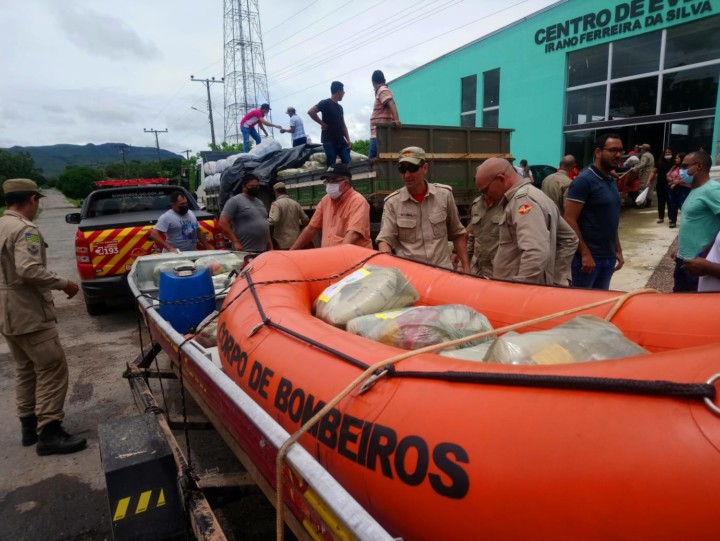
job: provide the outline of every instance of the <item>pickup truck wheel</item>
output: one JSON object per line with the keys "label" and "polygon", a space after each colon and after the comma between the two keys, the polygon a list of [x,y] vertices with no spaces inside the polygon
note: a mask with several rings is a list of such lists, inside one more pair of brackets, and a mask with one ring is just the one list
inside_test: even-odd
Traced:
{"label": "pickup truck wheel", "polygon": [[86,309],[89,315],[100,315],[105,313],[107,309],[106,305],[104,301],[89,303],[91,302],[85,301]]}

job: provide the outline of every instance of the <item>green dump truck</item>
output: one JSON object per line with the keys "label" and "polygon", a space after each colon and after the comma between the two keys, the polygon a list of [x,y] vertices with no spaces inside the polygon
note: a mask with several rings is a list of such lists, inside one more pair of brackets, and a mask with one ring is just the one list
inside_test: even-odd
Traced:
{"label": "green dump truck", "polygon": [[[396,167],[399,151],[405,147],[418,146],[425,150],[429,166],[428,181],[451,185],[461,216],[467,216],[471,204],[477,193],[474,181],[475,168],[486,159],[492,157],[511,158],[510,147],[511,129],[427,126],[419,125],[403,125],[402,129],[393,128],[389,125],[381,125],[377,127],[378,159],[351,164],[353,187],[367,198],[371,205],[371,221],[374,229],[379,228],[384,198],[395,190],[403,186],[402,181]],[[325,188],[321,179],[324,169],[318,169],[291,176],[278,176],[286,185],[288,195],[296,200],[308,211],[312,211],[325,193]]]}

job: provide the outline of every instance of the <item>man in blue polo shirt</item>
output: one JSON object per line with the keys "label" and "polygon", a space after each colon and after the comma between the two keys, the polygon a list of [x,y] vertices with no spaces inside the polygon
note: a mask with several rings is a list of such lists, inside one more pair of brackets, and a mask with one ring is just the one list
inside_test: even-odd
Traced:
{"label": "man in blue polo shirt", "polygon": [[576,233],[579,241],[578,248],[571,265],[573,286],[596,289],[609,289],[612,274],[624,266],[624,262],[618,232],[621,202],[615,178],[610,172],[620,163],[623,152],[623,145],[619,135],[613,134],[605,134],[596,139],[594,147],[594,161],[592,165],[575,178],[568,188],[564,214],[564,218]]}

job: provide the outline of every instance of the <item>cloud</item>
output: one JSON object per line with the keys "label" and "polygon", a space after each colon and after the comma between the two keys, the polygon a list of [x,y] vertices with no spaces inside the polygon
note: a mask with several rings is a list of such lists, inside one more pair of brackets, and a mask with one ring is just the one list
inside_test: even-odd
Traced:
{"label": "cloud", "polygon": [[59,25],[69,41],[79,48],[88,53],[114,60],[133,57],[145,60],[152,60],[161,57],[160,50],[151,42],[144,39],[117,17],[101,14],[89,8],[68,1],[50,4]]}

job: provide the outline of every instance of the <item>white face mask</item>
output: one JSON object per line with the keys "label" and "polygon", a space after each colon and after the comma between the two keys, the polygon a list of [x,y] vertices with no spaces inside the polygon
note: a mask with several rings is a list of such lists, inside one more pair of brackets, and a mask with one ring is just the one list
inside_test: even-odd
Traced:
{"label": "white face mask", "polygon": [[341,194],[340,187],[340,183],[330,183],[326,184],[326,193],[333,199],[337,199]]}

